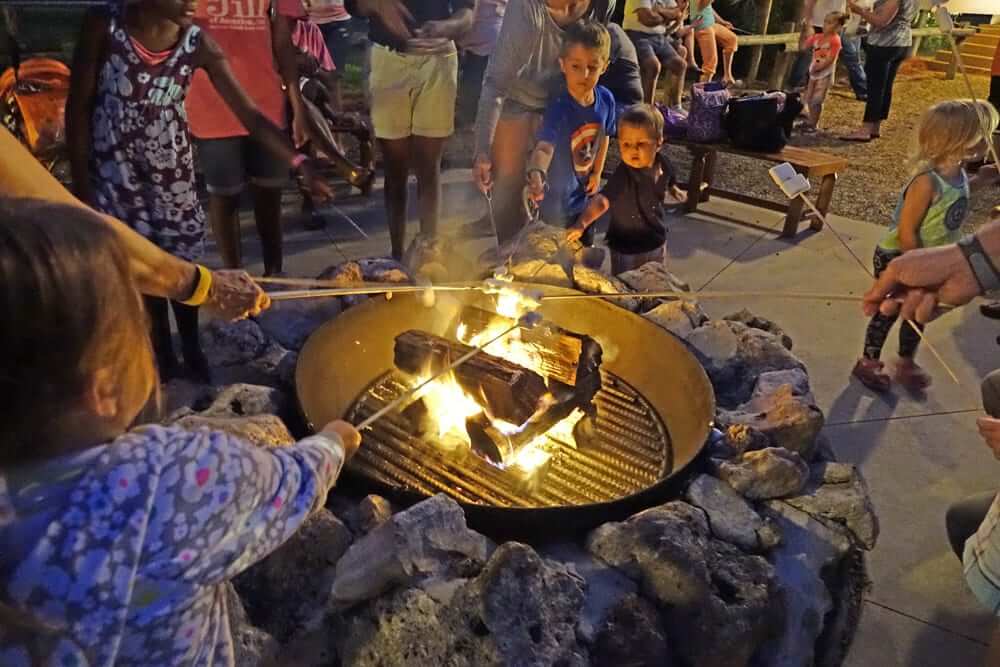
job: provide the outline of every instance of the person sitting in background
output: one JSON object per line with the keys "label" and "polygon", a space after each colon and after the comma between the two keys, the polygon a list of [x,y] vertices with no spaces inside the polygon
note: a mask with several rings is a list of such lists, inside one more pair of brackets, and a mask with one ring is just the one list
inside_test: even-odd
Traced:
{"label": "person sitting in background", "polygon": [[809,70],[809,80],[803,95],[803,101],[807,108],[808,120],[800,129],[807,134],[817,130],[824,102],[832,85],[838,59],[842,46],[839,34],[848,17],[845,13],[831,12],[825,19],[822,32],[814,33],[808,28],[804,26],[800,39],[800,49],[810,49],[814,58]]}
{"label": "person sitting in background", "polygon": [[[542,219],[549,224],[569,228],[575,225],[586,206],[588,197],[595,195],[599,188],[610,139],[616,132],[616,101],[608,89],[597,83],[607,66],[610,50],[610,36],[607,29],[597,21],[583,21],[566,27],[559,63],[565,78],[565,90],[549,102],[538,137],[538,141],[527,163],[525,196],[540,204]],[[592,227],[583,237],[584,245],[592,245],[594,233]]]}
{"label": "person sitting in background", "polygon": [[702,60],[701,68],[702,74],[700,81],[704,82],[711,81],[714,77],[718,63],[718,50],[721,46],[723,54],[723,74],[722,81],[725,85],[734,86],[738,83],[733,75],[732,68],[733,59],[738,47],[737,38],[732,30],[733,24],[723,18],[715,11],[712,0],[690,0],[690,19]]}
{"label": "person sitting in background", "polygon": [[459,126],[466,126],[474,123],[480,95],[489,58],[493,53],[509,0],[478,0],[472,28],[458,41],[460,52],[460,73],[456,119]]}
{"label": "person sitting in background", "polygon": [[681,0],[680,5],[674,0],[626,0],[623,27],[635,46],[639,60],[645,102],[652,105],[655,101],[655,93],[661,69],[666,68],[675,76],[673,87],[668,95],[668,104],[680,108],[687,65],[687,49],[675,41],[673,35],[680,26],[687,11],[687,0]]}
{"label": "person sitting in background", "polygon": [[616,275],[636,268],[648,262],[664,262],[666,255],[666,229],[665,222],[666,204],[686,201],[686,195],[677,184],[674,168],[662,148],[664,141],[664,117],[653,105],[641,104],[625,110],[618,119],[618,138],[621,162],[600,193],[593,197],[577,223],[568,230],[567,237],[572,240],[582,237],[593,223],[610,209],[610,222],[606,236],[606,242],[611,251],[612,274]]}
{"label": "person sitting in background", "polygon": [[[847,71],[851,87],[857,99],[864,102],[867,98],[867,78],[860,59],[861,39],[857,32],[861,19],[857,15],[849,16],[849,21],[838,31],[842,47],[840,59]],[[847,0],[806,0],[803,12],[802,30],[807,30],[815,34],[822,33],[826,17],[833,11],[847,14]],[[789,78],[789,86],[794,89],[802,88],[807,84],[810,68],[813,61],[812,47],[800,48],[799,54],[794,63]]]}

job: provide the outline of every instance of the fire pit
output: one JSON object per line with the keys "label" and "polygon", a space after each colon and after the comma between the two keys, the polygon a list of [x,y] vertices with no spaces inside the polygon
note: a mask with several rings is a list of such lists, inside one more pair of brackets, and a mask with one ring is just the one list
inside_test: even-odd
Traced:
{"label": "fire pit", "polygon": [[[494,518],[499,511],[518,521],[538,520],[551,526],[551,513],[558,512],[562,525],[578,527],[625,516],[670,494],[672,481],[696,458],[707,438],[715,407],[713,390],[701,365],[678,339],[645,319],[606,302],[595,300],[544,301],[540,311],[545,321],[573,336],[593,339],[600,347],[599,387],[582,411],[577,410],[531,441],[531,446],[507,466],[461,447],[457,453],[442,431],[419,433],[407,411],[390,413],[366,430],[362,449],[347,470],[388,494],[410,499],[445,492],[466,507],[471,520]],[[349,310],[314,332],[300,353],[295,380],[302,411],[311,427],[339,417],[357,423],[413,386],[417,380],[394,367],[394,340],[405,332],[418,332],[457,343],[479,343],[469,332],[469,313],[496,312],[495,296],[472,292],[438,298],[434,308],[423,307],[417,295],[400,295],[390,300],[374,299]],[[439,391],[432,409],[437,423],[462,423],[478,408],[455,386]],[[545,372],[509,345],[489,347],[492,354]],[[531,285],[547,294],[570,294],[571,290]]]}

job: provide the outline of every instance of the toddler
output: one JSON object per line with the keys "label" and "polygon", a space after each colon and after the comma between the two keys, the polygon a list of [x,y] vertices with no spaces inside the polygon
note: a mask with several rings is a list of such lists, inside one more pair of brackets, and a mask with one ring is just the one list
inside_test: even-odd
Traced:
{"label": "toddler", "polygon": [[[567,84],[565,90],[551,100],[546,109],[536,145],[527,163],[525,197],[540,203],[542,218],[550,224],[568,227],[574,224],[586,206],[588,197],[597,193],[608,150],[610,138],[616,132],[616,114],[614,97],[608,89],[598,84],[598,80],[608,67],[611,38],[606,28],[596,21],[583,21],[566,28],[559,63]],[[593,230],[583,237],[586,245],[592,245]]]}
{"label": "toddler", "polygon": [[344,464],[357,448],[361,437],[345,422],[332,422],[322,432],[289,447],[259,448],[221,432],[152,426],[127,431],[158,385],[140,297],[134,286],[127,257],[112,229],[86,209],[26,200],[0,200],[0,316],[19,325],[0,327],[0,344],[6,352],[0,372],[0,534],[0,665],[233,665],[234,659],[224,584],[283,544],[323,502]]}
{"label": "toddler", "polygon": [[[1000,117],[992,105],[963,100],[936,103],[924,114],[917,131],[916,170],[900,197],[891,228],[874,250],[874,270],[876,278],[893,259],[910,250],[955,243],[961,237],[961,227],[969,211],[970,186],[988,185],[999,181],[996,166],[984,167],[970,180],[965,173],[964,162],[982,155],[986,148],[985,143],[1000,123]],[[883,370],[880,354],[890,330],[898,317],[878,313],[871,319],[866,332],[863,354],[854,367],[853,375],[873,391],[886,392],[892,381]],[[895,373],[897,381],[912,391],[929,387],[930,378],[913,359],[921,339],[909,324],[902,323],[899,334],[899,359]],[[990,131],[984,136],[983,117]]]}
{"label": "toddler", "polygon": [[803,101],[807,108],[808,121],[800,128],[803,133],[814,133],[817,129],[823,106],[834,78],[838,57],[842,47],[840,33],[849,17],[845,12],[831,12],[825,16],[822,33],[812,34],[812,26],[804,25],[800,40],[800,49],[813,48],[813,58],[809,70],[809,79],[803,97]]}
{"label": "toddler", "polygon": [[569,239],[580,238],[592,224],[610,208],[610,223],[605,239],[611,251],[612,274],[617,275],[651,261],[664,262],[666,247],[665,204],[685,201],[686,195],[677,185],[674,170],[666,154],[662,152],[664,119],[660,111],[647,103],[628,108],[618,119],[618,138],[621,162],[600,193],[594,197],[578,221],[567,233]]}

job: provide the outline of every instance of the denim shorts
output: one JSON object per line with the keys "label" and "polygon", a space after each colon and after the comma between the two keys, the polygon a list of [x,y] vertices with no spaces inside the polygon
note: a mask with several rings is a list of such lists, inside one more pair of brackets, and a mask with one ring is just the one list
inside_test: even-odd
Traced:
{"label": "denim shorts", "polygon": [[196,139],[197,161],[204,175],[209,193],[224,196],[236,195],[244,190],[248,181],[261,188],[281,188],[288,184],[290,171],[287,164],[250,136],[238,136],[212,139]]}
{"label": "denim shorts", "polygon": [[664,34],[645,33],[641,31],[628,30],[626,33],[634,44],[639,60],[642,61],[654,58],[664,65],[674,60],[680,59],[672,38]]}

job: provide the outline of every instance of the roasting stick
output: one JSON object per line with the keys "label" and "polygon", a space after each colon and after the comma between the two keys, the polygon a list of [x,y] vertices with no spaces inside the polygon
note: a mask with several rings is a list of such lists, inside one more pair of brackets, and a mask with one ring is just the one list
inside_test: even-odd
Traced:
{"label": "roasting stick", "polygon": [[359,431],[366,429],[386,414],[394,410],[425,387],[465,363],[491,345],[523,325],[523,318],[485,343],[472,349],[459,357],[453,362],[443,369],[404,393],[365,419],[355,427]]}

